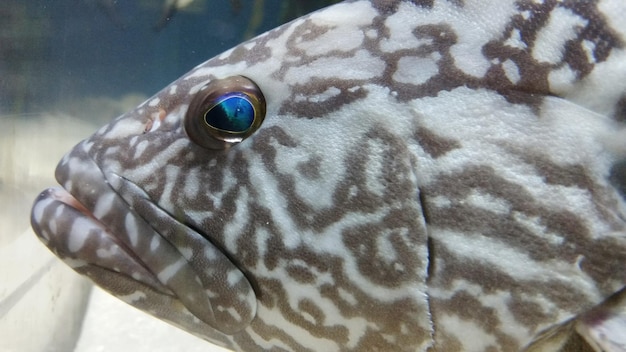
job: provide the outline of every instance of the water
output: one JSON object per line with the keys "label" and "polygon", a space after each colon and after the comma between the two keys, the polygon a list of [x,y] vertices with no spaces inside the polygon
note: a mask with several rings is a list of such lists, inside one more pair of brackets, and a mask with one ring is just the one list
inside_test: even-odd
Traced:
{"label": "water", "polygon": [[0,352],[79,351],[211,351],[209,344],[147,316],[97,290],[55,258],[35,237],[29,227],[30,205],[40,190],[56,184],[53,177],[55,164],[73,145],[110,119],[135,106],[196,65],[254,35],[275,27],[287,20],[335,1],[223,0],[196,0],[166,21],[162,21],[163,1],[149,0],[126,1],[95,0],[51,1],[47,0],[3,0],[0,14]]}

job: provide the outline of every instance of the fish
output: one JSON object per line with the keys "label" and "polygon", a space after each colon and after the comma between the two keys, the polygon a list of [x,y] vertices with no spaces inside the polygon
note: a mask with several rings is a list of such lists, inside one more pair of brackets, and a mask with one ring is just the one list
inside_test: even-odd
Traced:
{"label": "fish", "polygon": [[54,174],[61,187],[48,188],[36,198],[31,214],[31,225],[43,244],[73,269],[127,303],[207,341],[237,351],[625,351],[626,273],[626,128],[626,3],[620,0],[579,1],[481,0],[355,0],[342,2],[294,20],[204,62],[132,110],[115,119],[75,146],[59,163]]}

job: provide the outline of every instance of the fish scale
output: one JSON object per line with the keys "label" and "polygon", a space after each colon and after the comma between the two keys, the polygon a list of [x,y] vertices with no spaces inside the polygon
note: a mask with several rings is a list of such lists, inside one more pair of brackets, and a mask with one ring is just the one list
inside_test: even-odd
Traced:
{"label": "fish scale", "polygon": [[[33,205],[32,226],[45,244],[73,268],[128,303],[208,341],[238,351],[559,351],[582,350],[626,351],[626,203],[621,168],[626,157],[623,108],[626,97],[626,27],[623,23],[626,7],[621,1],[355,1],[343,2],[298,19],[244,43],[200,65],[133,110],[116,119],[76,146],[58,165],[56,175],[61,187],[44,191]],[[237,96],[245,110],[230,109],[221,105],[229,96]]]}

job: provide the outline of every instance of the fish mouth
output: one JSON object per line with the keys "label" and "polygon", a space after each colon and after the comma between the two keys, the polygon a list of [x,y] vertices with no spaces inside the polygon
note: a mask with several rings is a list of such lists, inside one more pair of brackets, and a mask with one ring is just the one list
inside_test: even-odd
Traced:
{"label": "fish mouth", "polygon": [[61,187],[53,187],[45,190],[35,200],[31,213],[31,224],[36,234],[47,247],[74,270],[93,278],[93,269],[110,271],[119,275],[126,275],[155,289],[164,294],[173,295],[172,291],[155,279],[154,275],[136,253],[119,234],[126,230],[114,226],[116,218],[125,214],[128,207],[108,183],[97,164],[88,154],[84,142],[77,146],[61,160],[56,169],[55,176]]}
{"label": "fish mouth", "polygon": [[172,295],[174,294],[159,282],[135,253],[116,236],[82,203],[64,188],[58,187],[53,187],[42,191],[35,201],[31,214],[31,225],[39,239],[56,255],[72,268],[80,273],[93,278],[95,268],[97,272],[105,270],[122,275],[130,274],[131,278],[156,289],[163,294]]}
{"label": "fish mouth", "polygon": [[89,154],[89,144],[82,142],[61,160],[56,170],[57,181],[63,186],[46,189],[35,200],[31,213],[31,224],[36,234],[47,247],[68,265],[117,297],[164,320],[177,322],[186,321],[193,326],[185,328],[192,331],[212,329],[231,335],[248,326],[256,314],[256,296],[249,281],[240,269],[221,250],[199,233],[179,221],[162,209],[137,185],[118,173],[103,171]]}

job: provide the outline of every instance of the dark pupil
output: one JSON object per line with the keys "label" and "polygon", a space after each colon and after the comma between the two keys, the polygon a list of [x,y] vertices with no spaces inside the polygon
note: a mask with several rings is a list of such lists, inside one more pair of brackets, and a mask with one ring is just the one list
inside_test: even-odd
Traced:
{"label": "dark pupil", "polygon": [[250,102],[244,98],[240,97],[231,97],[222,101],[211,109],[205,114],[205,122],[211,126],[218,129],[231,132],[244,132],[249,129],[253,122],[254,118],[254,110]]}

